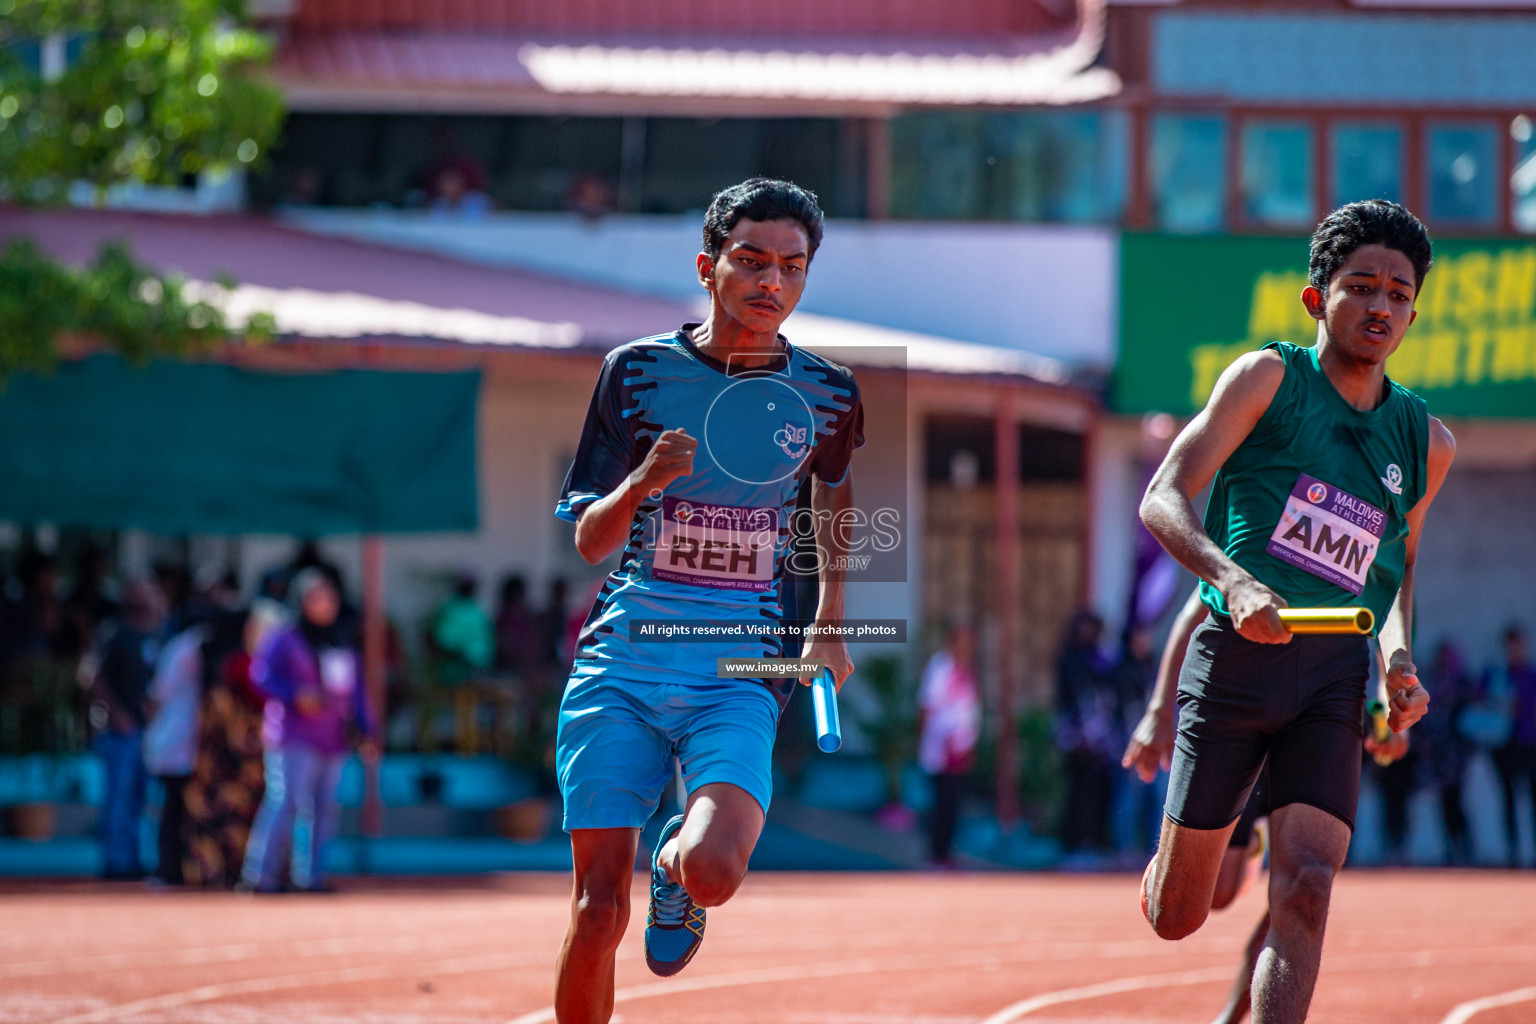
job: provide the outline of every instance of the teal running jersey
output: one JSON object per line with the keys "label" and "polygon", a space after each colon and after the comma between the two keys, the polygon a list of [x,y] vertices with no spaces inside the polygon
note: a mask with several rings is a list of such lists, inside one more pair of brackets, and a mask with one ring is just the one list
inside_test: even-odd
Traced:
{"label": "teal running jersey", "polygon": [[[784,353],[768,366],[730,367],[697,348],[691,339],[694,323],[673,333],[632,342],[608,353],[555,514],[574,523],[587,506],[611,493],[639,466],[662,431],[681,428],[699,441],[691,474],[677,479],[662,494],[646,496],[637,508],[619,568],[607,578],[582,629],[575,654],[579,666],[657,682],[716,682],[716,659],[773,657],[785,653],[785,638],[777,629],[784,616],[785,557],[790,548],[792,515],[803,483],[812,475],[835,487],[846,480],[854,450],[863,444],[863,413],[857,385],[849,370],[783,341]],[[728,639],[698,642],[654,642],[631,634],[631,624],[646,619],[720,624]],[[763,680],[784,695],[795,680]]]}
{"label": "teal running jersey", "polygon": [[[1428,414],[1424,400],[1388,379],[1382,404],[1371,410],[1355,410],[1336,390],[1320,366],[1316,350],[1279,342],[1266,345],[1285,361],[1285,377],[1263,417],[1216,474],[1205,516],[1205,530],[1232,560],[1295,607],[1336,607],[1362,605],[1371,609],[1379,628],[1392,604],[1405,574],[1408,514],[1427,490]],[[1230,614],[1220,591],[1202,580],[1201,599],[1218,614]]]}

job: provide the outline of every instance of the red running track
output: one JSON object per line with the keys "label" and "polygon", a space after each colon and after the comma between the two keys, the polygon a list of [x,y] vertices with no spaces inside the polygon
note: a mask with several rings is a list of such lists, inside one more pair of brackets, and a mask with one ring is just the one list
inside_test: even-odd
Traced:
{"label": "red running track", "polygon": [[[695,962],[676,979],[656,979],[642,964],[638,909],[621,952],[615,1021],[634,1024],[1057,1024],[1201,1024],[1216,1014],[1244,938],[1263,907],[1251,892],[1183,943],[1157,941],[1138,914],[1134,876],[760,874],[726,907],[711,912],[707,942]],[[244,897],[82,884],[11,884],[0,888],[0,1024],[265,1024],[540,1024],[551,1020],[552,964],[567,914],[567,880],[554,876],[520,875],[463,883],[370,883],[333,896]],[[1312,1021],[1345,1024],[1509,1024],[1536,1021],[1536,873],[1345,872],[1338,883]]]}

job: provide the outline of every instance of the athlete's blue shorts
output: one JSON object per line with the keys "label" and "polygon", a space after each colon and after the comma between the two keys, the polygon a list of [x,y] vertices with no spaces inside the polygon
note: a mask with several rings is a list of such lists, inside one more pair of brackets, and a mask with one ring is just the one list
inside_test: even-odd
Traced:
{"label": "athlete's blue shorts", "polygon": [[747,791],[767,813],[772,793],[771,757],[780,704],[770,690],[756,681],[715,679],[701,675],[697,684],[644,682],[615,672],[611,664],[578,663],[570,678],[560,706],[556,750],[557,772],[564,803],[564,829],[642,827],[655,811],[673,774],[673,757],[678,758],[688,793],[710,783],[729,783]]}

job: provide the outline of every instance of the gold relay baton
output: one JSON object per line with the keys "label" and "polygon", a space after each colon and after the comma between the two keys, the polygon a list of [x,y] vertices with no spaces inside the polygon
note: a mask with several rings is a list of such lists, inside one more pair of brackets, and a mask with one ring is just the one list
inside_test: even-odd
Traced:
{"label": "gold relay baton", "polygon": [[1343,607],[1339,608],[1279,608],[1278,613],[1283,625],[1293,634],[1344,634],[1369,635],[1374,627],[1374,616],[1370,609],[1362,607]]}

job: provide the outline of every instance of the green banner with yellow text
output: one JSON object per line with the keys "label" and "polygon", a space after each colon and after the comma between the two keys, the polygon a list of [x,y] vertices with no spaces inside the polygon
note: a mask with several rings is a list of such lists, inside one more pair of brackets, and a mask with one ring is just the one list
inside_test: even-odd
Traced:
{"label": "green banner with yellow text", "polygon": [[[1308,244],[1305,238],[1128,235],[1122,237],[1119,353],[1112,383],[1112,406],[1118,411],[1190,414],[1202,407],[1221,371],[1239,355],[1276,339],[1311,345],[1318,329],[1299,299],[1307,283]],[[1536,239],[1435,239],[1435,264],[1416,302],[1418,317],[1386,368],[1392,378],[1423,396],[1434,415],[1536,419]]]}

